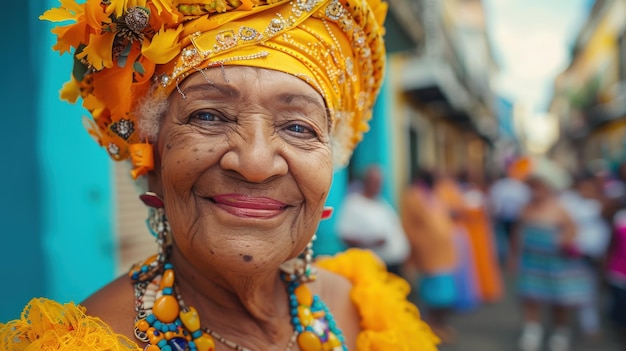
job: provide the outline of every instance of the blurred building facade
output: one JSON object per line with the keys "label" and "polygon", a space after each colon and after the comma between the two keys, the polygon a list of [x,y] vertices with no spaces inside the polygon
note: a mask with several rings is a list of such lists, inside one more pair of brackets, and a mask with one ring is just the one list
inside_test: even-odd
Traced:
{"label": "blurred building facade", "polygon": [[626,0],[597,0],[587,21],[579,34],[574,47],[572,61],[568,68],[558,76],[555,82],[554,95],[550,105],[550,112],[558,116],[560,135],[559,143],[551,150],[552,155],[570,168],[589,167],[596,161],[601,160],[608,166],[613,166],[626,160],[626,4]]}
{"label": "blurred building facade", "polygon": [[[499,133],[499,123],[496,117],[496,99],[492,92],[490,82],[497,69],[487,36],[483,6],[480,0],[455,0],[447,1],[424,0],[420,1],[396,1],[411,7],[422,26],[420,40],[413,49],[389,53],[389,83],[392,99],[387,111],[393,137],[393,154],[396,159],[394,173],[396,183],[400,189],[417,168],[425,168],[452,176],[464,172],[477,181],[482,181],[493,157],[493,145]],[[395,37],[387,33],[387,41],[392,43]],[[396,11],[395,1],[391,1],[392,13]]]}
{"label": "blurred building facade", "polygon": [[[381,166],[384,174],[383,197],[394,207],[402,191],[409,182],[412,173],[420,167],[450,175],[456,175],[463,172],[479,183],[484,181],[494,153],[493,147],[501,127],[496,115],[496,100],[491,89],[490,82],[497,69],[486,33],[485,19],[481,0],[389,0],[389,13],[385,23],[386,31],[385,39],[388,53],[387,72],[384,85],[375,107],[370,130],[356,149],[347,168],[336,172],[327,204],[340,210],[343,199],[350,189],[348,184],[359,177],[367,166],[374,164]],[[320,253],[333,253],[343,248],[334,230],[334,219],[320,223],[315,250]]]}

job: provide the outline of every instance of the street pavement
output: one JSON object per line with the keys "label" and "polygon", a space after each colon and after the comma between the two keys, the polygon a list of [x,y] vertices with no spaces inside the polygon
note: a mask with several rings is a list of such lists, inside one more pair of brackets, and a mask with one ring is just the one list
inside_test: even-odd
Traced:
{"label": "street pavement", "polygon": [[[497,303],[483,305],[473,311],[455,314],[450,319],[451,324],[456,328],[458,333],[455,344],[441,346],[439,351],[517,351],[517,340],[519,336],[521,323],[521,315],[519,305],[514,293],[514,283],[512,278],[506,278],[506,293],[503,299]],[[571,351],[626,351],[618,346],[615,335],[609,326],[609,321],[603,321],[601,335],[595,339],[591,339],[584,337],[574,322],[572,328],[573,334]],[[544,348],[540,351],[548,351],[544,343]]]}

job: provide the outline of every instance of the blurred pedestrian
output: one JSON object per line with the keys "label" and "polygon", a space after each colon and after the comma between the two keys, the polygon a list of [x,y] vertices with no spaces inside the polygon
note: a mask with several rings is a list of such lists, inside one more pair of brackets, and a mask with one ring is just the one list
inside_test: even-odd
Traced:
{"label": "blurred pedestrian", "polygon": [[616,212],[613,221],[613,235],[608,249],[607,266],[607,280],[611,293],[611,299],[610,316],[615,325],[617,334],[622,344],[623,350],[626,350],[626,206]]}
{"label": "blurred pedestrian", "polygon": [[541,312],[543,308],[551,308],[553,330],[547,343],[549,351],[567,351],[570,347],[570,335],[569,326],[571,309],[587,302],[591,293],[591,283],[588,279],[583,260],[575,248],[576,225],[560,203],[552,185],[548,182],[548,178],[540,175],[532,175],[527,181],[531,194],[530,200],[521,213],[520,221],[514,232],[511,261],[519,265],[510,265],[518,268],[518,291],[522,304],[524,324],[518,347],[524,351],[538,351],[543,341],[544,329],[542,325]]}
{"label": "blurred pedestrian", "polygon": [[455,273],[458,294],[455,309],[459,311],[467,311],[475,309],[480,303],[479,286],[477,274],[475,253],[469,233],[468,233],[466,220],[467,212],[464,196],[459,185],[454,178],[447,176],[441,176],[436,180],[434,190],[437,197],[443,201],[448,209],[453,225],[453,234],[458,262],[457,269]]}
{"label": "blurred pedestrian", "polygon": [[530,160],[525,158],[521,158],[509,165],[506,174],[492,183],[488,193],[488,197],[491,215],[493,219],[496,232],[502,244],[500,246],[500,257],[503,261],[511,249],[511,237],[515,226],[519,218],[521,211],[529,200],[530,194],[527,186],[523,181],[530,167]]}
{"label": "blurred pedestrian", "polygon": [[463,195],[464,205],[464,213],[462,219],[468,234],[469,241],[473,250],[474,266],[476,268],[477,290],[478,296],[481,302],[494,302],[500,299],[503,294],[503,286],[501,276],[501,271],[497,256],[497,252],[493,228],[486,205],[486,197],[483,191],[470,178],[466,173],[461,173],[458,177],[458,181]]}
{"label": "blurred pedestrian", "polygon": [[450,343],[454,341],[456,333],[448,323],[448,317],[452,310],[457,299],[457,289],[454,275],[457,265],[456,251],[454,245],[453,230],[454,226],[447,207],[433,192],[434,180],[433,176],[429,171],[421,170],[415,172],[411,184],[405,189],[401,203],[401,216],[404,229],[410,243],[411,255],[408,264],[419,272],[418,289],[419,299],[425,313],[425,319],[444,343]]}
{"label": "blurred pedestrian", "polygon": [[588,337],[597,337],[601,331],[600,315],[598,305],[598,295],[599,283],[596,278],[601,261],[605,256],[610,236],[610,228],[602,216],[602,204],[599,200],[602,192],[594,178],[591,174],[582,173],[576,176],[572,188],[565,191],[560,195],[561,203],[574,221],[576,225],[575,245],[577,249],[583,256],[588,279],[592,282],[591,287],[591,293],[588,300],[583,302],[578,311],[578,317],[582,332]]}
{"label": "blurred pedestrian", "polygon": [[339,236],[348,247],[354,247],[370,249],[380,257],[385,263],[389,272],[402,276],[402,267],[409,255],[410,248],[399,218],[392,206],[380,197],[383,181],[382,170],[377,166],[371,166],[366,169],[362,182],[362,189],[348,194],[340,209],[336,226]]}

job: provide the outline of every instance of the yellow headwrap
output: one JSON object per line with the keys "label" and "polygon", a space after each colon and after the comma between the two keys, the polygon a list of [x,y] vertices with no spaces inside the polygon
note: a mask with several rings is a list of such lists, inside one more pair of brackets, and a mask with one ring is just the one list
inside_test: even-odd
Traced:
{"label": "yellow headwrap", "polygon": [[53,48],[61,53],[74,51],[75,62],[71,80],[63,87],[60,97],[74,103],[80,95],[86,108],[94,119],[86,121],[88,130],[116,161],[131,157],[135,167],[133,176],[137,177],[151,169],[149,141],[138,130],[136,108],[148,94],[170,93],[188,75],[206,67],[229,65],[245,65],[282,71],[303,79],[323,96],[330,112],[337,161],[344,164],[367,129],[374,101],[382,83],[385,53],[382,37],[387,5],[380,0],[88,0],[80,5],[74,0],[60,0],[62,6],[47,11],[40,18],[54,22],[70,20],[75,23],[54,28],[52,32],[57,35],[57,43]]}

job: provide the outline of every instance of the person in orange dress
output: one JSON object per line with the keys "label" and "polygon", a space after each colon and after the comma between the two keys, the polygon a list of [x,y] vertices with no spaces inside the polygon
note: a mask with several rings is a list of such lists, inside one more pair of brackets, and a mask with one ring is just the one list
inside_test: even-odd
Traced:
{"label": "person in orange dress", "polygon": [[459,186],[454,178],[447,176],[442,176],[437,181],[435,185],[435,193],[437,197],[446,204],[453,222],[453,229],[455,246],[459,263],[455,272],[458,294],[455,309],[459,311],[467,311],[472,310],[477,307],[480,302],[480,297],[478,289],[478,281],[475,260],[475,254],[467,228],[466,221],[466,206],[464,196]]}
{"label": "person in orange dress", "polygon": [[498,263],[496,245],[491,223],[486,206],[485,196],[478,186],[473,183],[465,176],[459,176],[459,182],[463,191],[464,209],[464,213],[462,219],[468,234],[469,241],[473,251],[474,265],[476,272],[477,288],[478,296],[481,302],[494,302],[500,299],[503,293],[503,288],[500,267]]}
{"label": "person in orange dress", "polygon": [[454,226],[447,206],[433,192],[434,178],[429,172],[421,171],[413,180],[404,192],[401,202],[401,216],[403,226],[411,247],[411,254],[407,264],[419,272],[418,290],[420,302],[424,305],[427,321],[431,326],[436,334],[445,342],[451,342],[454,337],[454,332],[451,327],[447,325],[447,318],[456,303],[458,293],[454,273],[457,268],[457,259],[453,234]]}

